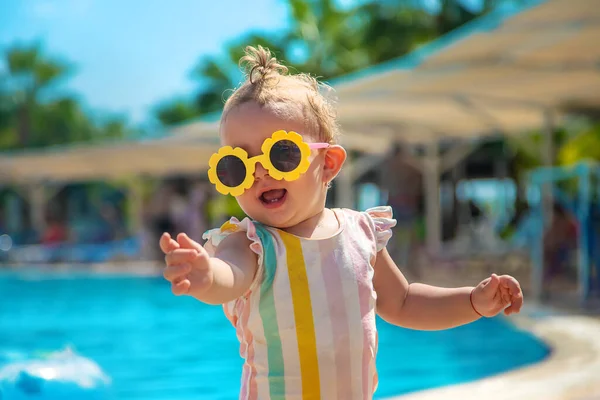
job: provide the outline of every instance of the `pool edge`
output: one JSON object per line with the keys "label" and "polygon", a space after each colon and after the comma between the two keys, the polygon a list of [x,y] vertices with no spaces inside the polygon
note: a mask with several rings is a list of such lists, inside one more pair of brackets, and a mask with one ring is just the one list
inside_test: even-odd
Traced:
{"label": "pool edge", "polygon": [[430,400],[481,399],[490,400],[511,399],[546,400],[584,400],[600,399],[600,318],[580,315],[566,315],[549,311],[544,311],[537,305],[524,310],[522,314],[508,319],[518,327],[533,334],[550,348],[550,354],[539,362],[476,381],[421,391],[399,396],[386,398],[386,400]]}

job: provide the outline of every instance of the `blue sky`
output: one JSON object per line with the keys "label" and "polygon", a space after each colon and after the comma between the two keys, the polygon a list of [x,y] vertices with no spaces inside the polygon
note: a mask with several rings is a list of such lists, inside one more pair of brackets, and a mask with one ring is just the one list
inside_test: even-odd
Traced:
{"label": "blue sky", "polygon": [[8,0],[3,2],[0,18],[0,44],[2,48],[19,41],[41,39],[48,53],[64,57],[77,66],[74,75],[64,86],[81,95],[87,106],[99,110],[128,114],[132,122],[141,122],[147,119],[151,107],[161,100],[192,92],[195,86],[188,74],[201,55],[219,53],[226,42],[249,30],[275,31],[287,26],[288,12],[285,2],[278,0],[252,0],[252,2],[235,0]]}

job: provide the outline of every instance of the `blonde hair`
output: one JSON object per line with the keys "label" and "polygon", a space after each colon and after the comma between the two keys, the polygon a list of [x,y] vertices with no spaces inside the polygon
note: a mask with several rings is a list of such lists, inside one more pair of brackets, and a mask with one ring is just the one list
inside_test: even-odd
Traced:
{"label": "blonde hair", "polygon": [[[245,48],[245,55],[240,60],[240,65],[245,73],[245,80],[232,94],[225,103],[221,119],[221,125],[225,120],[229,112],[237,106],[250,102],[254,102],[285,120],[302,118],[308,131],[299,133],[306,134],[328,143],[336,143],[339,135],[339,128],[337,122],[332,97],[332,88],[307,74],[301,73],[293,75],[288,74],[288,68],[282,64],[271,54],[270,50],[259,45],[258,47],[249,46]],[[323,91],[330,95],[327,98]]]}

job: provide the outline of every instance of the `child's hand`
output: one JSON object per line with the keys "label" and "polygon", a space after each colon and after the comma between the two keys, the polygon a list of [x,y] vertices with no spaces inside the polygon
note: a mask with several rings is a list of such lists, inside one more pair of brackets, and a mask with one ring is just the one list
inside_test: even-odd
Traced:
{"label": "child's hand", "polygon": [[476,312],[486,317],[493,317],[503,310],[506,315],[519,312],[523,304],[523,295],[518,281],[514,278],[508,275],[498,276],[492,273],[491,277],[484,280],[473,290],[471,300]]}
{"label": "child's hand", "polygon": [[160,239],[159,244],[161,249],[165,255],[176,249],[180,248],[180,246],[178,242],[172,239],[169,233],[165,232],[166,233],[163,233]]}
{"label": "child's hand", "polygon": [[211,287],[213,280],[213,272],[210,266],[210,258],[206,251],[201,245],[182,233],[178,235],[177,242],[171,238],[169,234],[163,234],[160,240],[160,245],[162,250],[166,255],[165,259],[166,265],[163,275],[172,285],[172,292],[176,295],[182,295],[187,294],[196,296]]}

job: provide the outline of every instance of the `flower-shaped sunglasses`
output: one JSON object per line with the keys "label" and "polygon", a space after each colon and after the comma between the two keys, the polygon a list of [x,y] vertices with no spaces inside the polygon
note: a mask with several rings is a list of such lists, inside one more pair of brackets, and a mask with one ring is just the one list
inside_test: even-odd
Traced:
{"label": "flower-shaped sunglasses", "polygon": [[271,137],[266,139],[261,146],[262,154],[249,158],[247,152],[241,148],[228,146],[221,147],[218,152],[212,155],[209,161],[208,175],[210,182],[214,184],[218,192],[225,195],[239,196],[253,185],[254,181],[255,164],[259,161],[273,179],[280,180],[292,181],[297,179],[308,170],[310,164],[309,159],[312,149],[329,148],[329,143],[306,143],[298,133],[292,131],[288,132],[281,130],[273,133]]}

